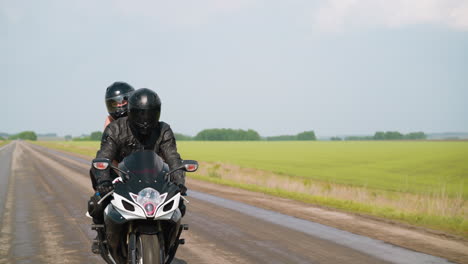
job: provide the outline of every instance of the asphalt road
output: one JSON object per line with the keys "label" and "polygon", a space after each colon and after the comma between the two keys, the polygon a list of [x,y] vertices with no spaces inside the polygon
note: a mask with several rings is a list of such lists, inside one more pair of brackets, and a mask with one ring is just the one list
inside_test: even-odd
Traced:
{"label": "asphalt road", "polygon": [[[105,263],[90,251],[91,241],[95,234],[89,227],[91,220],[85,217],[86,203],[92,192],[88,175],[89,161],[63,154],[24,142],[15,142],[0,148],[0,263]],[[231,201],[192,191],[189,195],[190,202],[184,222],[190,224],[190,230],[181,235],[186,239],[186,244],[179,248],[174,264],[224,263],[450,263],[446,260],[414,252],[324,226]]]}

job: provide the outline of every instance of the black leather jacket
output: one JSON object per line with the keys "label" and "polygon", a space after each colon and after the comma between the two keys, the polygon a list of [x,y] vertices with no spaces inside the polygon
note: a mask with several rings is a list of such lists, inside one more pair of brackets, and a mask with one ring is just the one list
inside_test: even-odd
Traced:
{"label": "black leather jacket", "polygon": [[[128,117],[123,117],[110,123],[103,132],[103,136],[101,142],[101,146],[96,155],[96,158],[106,158],[120,162],[128,155],[138,150],[148,149],[153,150],[168,164],[170,169],[176,168],[181,165],[182,160],[177,150],[175,138],[173,132],[168,124],[163,122],[159,122],[159,125],[154,132],[151,139],[146,145],[140,142],[134,135],[128,121]],[[185,184],[185,171],[178,171],[172,174],[172,181],[178,184]],[[99,184],[105,181],[113,180],[109,174],[94,173],[95,181]]]}

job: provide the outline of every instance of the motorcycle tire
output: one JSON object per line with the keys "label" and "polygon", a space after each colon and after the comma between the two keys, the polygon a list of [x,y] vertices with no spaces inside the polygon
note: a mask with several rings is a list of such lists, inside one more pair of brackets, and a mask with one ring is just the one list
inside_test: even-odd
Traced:
{"label": "motorcycle tire", "polygon": [[157,234],[151,235],[143,234],[139,234],[136,239],[136,245],[137,259],[136,264],[164,264],[164,253],[163,244],[161,244],[159,238]]}

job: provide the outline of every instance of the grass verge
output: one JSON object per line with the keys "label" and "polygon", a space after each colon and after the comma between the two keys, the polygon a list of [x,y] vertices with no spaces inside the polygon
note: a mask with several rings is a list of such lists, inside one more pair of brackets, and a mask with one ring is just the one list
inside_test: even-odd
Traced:
{"label": "grass verge", "polygon": [[189,176],[195,179],[213,183],[271,195],[303,202],[320,205],[349,212],[371,215],[372,216],[381,217],[386,219],[400,221],[409,224],[447,232],[465,237],[468,237],[468,221],[463,217],[447,217],[435,215],[410,213],[401,211],[390,207],[384,207],[376,205],[360,203],[350,200],[343,200],[326,197],[316,196],[308,194],[293,192],[278,188],[270,188],[253,184],[247,184],[215,177],[206,176],[194,174]]}

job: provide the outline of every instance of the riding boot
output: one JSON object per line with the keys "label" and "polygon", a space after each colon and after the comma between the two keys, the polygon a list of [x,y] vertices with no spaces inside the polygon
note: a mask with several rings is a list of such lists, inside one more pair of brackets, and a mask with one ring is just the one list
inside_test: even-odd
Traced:
{"label": "riding boot", "polygon": [[99,234],[97,233],[95,238],[94,239],[92,243],[91,250],[94,254],[100,254],[101,252],[99,245],[100,241],[99,240]]}

